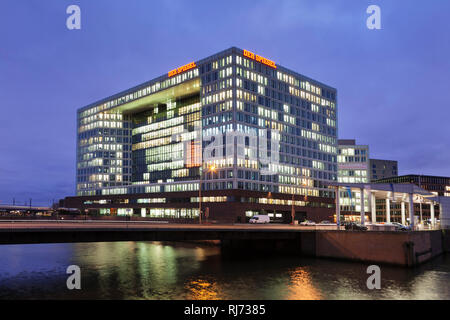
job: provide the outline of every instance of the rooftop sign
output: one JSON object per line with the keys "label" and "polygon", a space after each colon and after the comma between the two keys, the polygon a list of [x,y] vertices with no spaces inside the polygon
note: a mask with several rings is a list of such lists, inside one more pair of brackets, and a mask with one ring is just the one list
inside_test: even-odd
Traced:
{"label": "rooftop sign", "polygon": [[195,62],[192,62],[176,69],[174,69],[168,72],[168,76],[170,77],[174,76],[191,69],[195,68],[196,66]]}
{"label": "rooftop sign", "polygon": [[260,62],[266,65],[276,69],[277,67],[274,61],[267,59],[261,56],[255,54],[249,51],[244,49],[243,51],[243,55],[258,62]]}

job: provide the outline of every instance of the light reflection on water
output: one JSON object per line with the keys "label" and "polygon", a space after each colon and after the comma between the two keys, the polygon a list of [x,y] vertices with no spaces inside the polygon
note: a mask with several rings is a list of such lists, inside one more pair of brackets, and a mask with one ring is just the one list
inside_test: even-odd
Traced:
{"label": "light reflection on water", "polygon": [[290,283],[287,284],[288,291],[288,295],[283,298],[291,300],[316,300],[323,299],[321,294],[314,286],[310,273],[307,268],[302,267],[298,267],[293,270],[288,272]]}
{"label": "light reflection on water", "polygon": [[[450,299],[450,256],[443,256],[415,269],[407,269],[382,266],[382,290],[369,290],[366,286],[366,264],[295,257],[274,257],[227,259],[221,257],[219,248],[185,243],[137,242],[107,242],[98,243],[20,245],[0,246],[0,299],[204,299],[208,300],[223,299]],[[80,266],[82,274],[82,290],[66,290],[66,267],[72,264]]]}

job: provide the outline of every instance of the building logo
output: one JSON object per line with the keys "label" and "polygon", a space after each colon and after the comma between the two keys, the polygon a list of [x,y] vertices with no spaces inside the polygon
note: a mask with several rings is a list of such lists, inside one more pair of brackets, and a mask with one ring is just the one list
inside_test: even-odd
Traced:
{"label": "building logo", "polygon": [[274,61],[268,59],[258,55],[254,54],[254,53],[247,50],[243,50],[243,55],[258,62],[260,62],[266,65],[276,69],[277,67]]}
{"label": "building logo", "polygon": [[174,69],[168,72],[168,76],[171,77],[179,74],[183,72],[187,71],[196,67],[196,66],[195,62],[190,62],[192,63],[187,64],[176,69]]}
{"label": "building logo", "polygon": [[357,170],[367,170],[368,168],[367,164],[365,163],[339,163],[338,165],[338,169],[341,170],[352,170],[350,169]]}

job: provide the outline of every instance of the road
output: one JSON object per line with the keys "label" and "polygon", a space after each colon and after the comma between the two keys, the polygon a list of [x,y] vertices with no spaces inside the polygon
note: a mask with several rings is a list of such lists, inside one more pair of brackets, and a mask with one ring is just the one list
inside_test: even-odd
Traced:
{"label": "road", "polygon": [[166,231],[175,230],[188,230],[192,231],[196,230],[215,231],[227,230],[240,231],[256,231],[260,230],[269,231],[299,231],[323,229],[331,230],[336,229],[336,225],[322,226],[306,226],[279,224],[258,225],[254,224],[173,224],[157,222],[139,221],[109,221],[87,220],[59,221],[48,220],[44,221],[22,220],[16,220],[12,221],[0,221],[0,232],[4,231],[19,230],[23,231],[28,230],[32,231],[45,230],[65,230],[69,229],[74,230],[121,230],[126,229],[149,230],[162,230]]}

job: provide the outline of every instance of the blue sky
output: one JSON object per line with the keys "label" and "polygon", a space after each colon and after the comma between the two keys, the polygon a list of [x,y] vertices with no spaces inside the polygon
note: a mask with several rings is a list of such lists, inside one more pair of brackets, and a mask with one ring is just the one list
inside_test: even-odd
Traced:
{"label": "blue sky", "polygon": [[[339,138],[357,138],[357,143],[369,144],[371,157],[398,160],[400,174],[414,173],[450,176],[450,125],[450,85],[450,24],[448,20],[450,1],[443,0],[423,1],[400,0],[392,1],[373,0],[243,1],[159,1],[134,0],[126,1],[2,0],[0,4],[0,94],[1,121],[0,130],[0,203],[11,203],[13,198],[22,204],[32,198],[34,204],[48,204],[53,200],[75,193],[76,109],[100,99],[161,75],[174,68],[191,61],[200,59],[232,46],[248,49],[291,69],[338,89]],[[382,30],[369,30],[366,26],[366,9],[371,3],[381,7]],[[72,4],[80,5],[82,30],[66,29],[66,8]]]}

